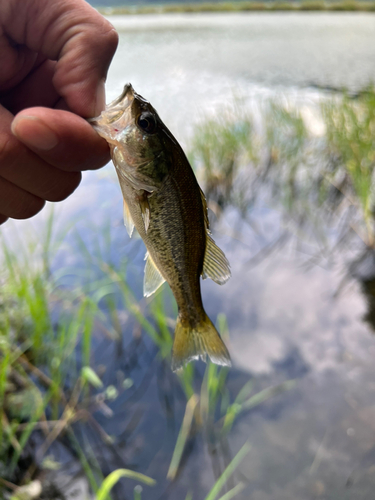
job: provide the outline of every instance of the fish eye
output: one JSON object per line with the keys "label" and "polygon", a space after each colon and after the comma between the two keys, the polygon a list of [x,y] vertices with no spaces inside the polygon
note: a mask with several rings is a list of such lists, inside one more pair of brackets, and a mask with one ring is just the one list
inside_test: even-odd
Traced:
{"label": "fish eye", "polygon": [[146,132],[150,134],[152,134],[156,132],[157,124],[156,120],[153,114],[152,114],[148,112],[146,113],[142,113],[139,117],[137,122],[139,127]]}

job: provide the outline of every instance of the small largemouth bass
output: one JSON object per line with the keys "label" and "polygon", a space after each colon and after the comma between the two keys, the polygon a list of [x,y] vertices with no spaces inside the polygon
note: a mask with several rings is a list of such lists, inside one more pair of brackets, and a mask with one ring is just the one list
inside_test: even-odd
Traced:
{"label": "small largemouth bass", "polygon": [[216,245],[210,234],[205,197],[198,184],[192,169],[182,149],[150,103],[134,91],[131,85],[127,83],[121,96],[108,105],[99,117],[89,120],[96,131],[109,143],[112,159],[117,172],[124,200],[124,222],[130,237],[135,226],[147,248],[144,278],[144,295],[149,297],[167,280],[178,305],[178,315],[175,332],[172,356],[172,370],[178,370],[191,360],[200,358],[205,361],[207,353],[213,363],[230,366],[230,357],[227,349],[214,326],[204,311],[200,288],[200,276],[213,279],[217,284],[224,284],[231,276],[229,263],[224,254]]}

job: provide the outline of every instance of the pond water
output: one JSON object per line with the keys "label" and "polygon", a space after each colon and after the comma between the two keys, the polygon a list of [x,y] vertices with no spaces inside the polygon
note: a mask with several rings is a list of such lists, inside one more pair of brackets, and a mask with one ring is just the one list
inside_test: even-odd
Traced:
{"label": "pond water", "polygon": [[[112,416],[94,415],[106,431],[117,438],[114,445],[106,447],[93,439],[92,447],[99,449],[105,473],[117,467],[131,467],[158,480],[157,487],[143,489],[142,499],[184,499],[190,490],[194,499],[204,499],[227,460],[248,440],[252,448],[239,467],[234,484],[241,480],[247,485],[238,498],[257,500],[357,499],[370,500],[375,492],[375,341],[371,313],[371,284],[375,274],[373,258],[355,238],[334,255],[321,251],[315,241],[304,241],[285,218],[282,206],[267,201],[267,195],[251,208],[252,226],[243,222],[235,209],[228,208],[214,230],[215,239],[232,264],[232,279],[222,288],[206,280],[202,285],[204,305],[213,320],[220,313],[226,314],[230,335],[229,347],[234,364],[227,383],[235,395],[251,376],[258,389],[296,378],[295,388],[276,396],[238,419],[229,437],[227,450],[213,449],[202,438],[192,442],[182,472],[171,486],[165,479],[186,404],[168,367],[159,362],[148,339],[140,351],[132,345],[133,323],[124,318],[124,342],[120,345],[98,338],[94,363],[107,367],[105,384],[114,381],[119,370],[132,376],[135,387],[111,404]],[[375,15],[358,13],[257,13],[249,14],[166,15],[119,17],[109,18],[120,33],[120,44],[108,77],[107,99],[116,98],[127,81],[153,105],[184,147],[188,147],[196,123],[207,116],[213,116],[237,98],[256,116],[259,106],[269,99],[280,99],[305,109],[311,127],[319,133],[318,104],[329,95],[323,88],[339,87],[357,90],[375,80]],[[116,261],[126,254],[131,261],[131,283],[138,298],[142,296],[144,246],[138,238],[130,241],[122,224],[122,200],[111,165],[101,171],[87,173],[79,190],[56,209],[61,228],[75,217],[76,228],[90,245],[104,227],[111,228],[112,242],[108,257]],[[3,231],[25,233],[32,227],[41,227],[45,217],[42,213],[31,222],[18,222]],[[132,498],[132,487],[125,480],[114,490],[114,498]],[[60,265],[78,265],[80,256],[71,252],[62,252]],[[289,236],[285,244],[270,247],[286,230]],[[234,238],[233,227],[239,228]]]}

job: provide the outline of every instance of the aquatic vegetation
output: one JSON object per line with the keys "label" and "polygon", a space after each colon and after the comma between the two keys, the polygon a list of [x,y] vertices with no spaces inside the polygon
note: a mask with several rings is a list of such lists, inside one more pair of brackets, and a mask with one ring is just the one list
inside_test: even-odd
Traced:
{"label": "aquatic vegetation", "polygon": [[[226,206],[236,206],[245,221],[251,223],[251,211],[260,196],[264,197],[268,192],[267,203],[276,207],[283,206],[283,217],[290,232],[296,233],[301,241],[313,238],[320,249],[339,248],[340,244],[357,234],[370,249],[374,247],[374,180],[375,92],[370,88],[352,95],[342,93],[323,98],[320,107],[320,128],[325,132],[317,136],[311,132],[302,111],[297,107],[274,100],[265,105],[262,110],[262,125],[259,131],[254,128],[251,117],[245,116],[237,109],[230,115],[220,113],[217,119],[211,117],[199,124],[191,143],[191,150],[189,154],[207,193],[208,204],[218,219]],[[329,231],[333,227],[339,227],[338,231]]]}
{"label": "aquatic vegetation", "polygon": [[[305,126],[303,117],[298,110],[287,111],[279,108],[273,111],[272,115],[280,117],[276,125],[269,120],[269,146],[274,149],[274,167],[279,177],[281,165],[288,177],[280,183],[280,177],[276,184],[278,191],[287,203],[288,211],[293,218],[297,220],[300,228],[304,227],[314,231],[317,241],[327,246],[330,242],[324,237],[322,227],[337,223],[344,218],[344,222],[331,245],[335,246],[338,241],[346,241],[350,235],[359,235],[367,247],[374,247],[374,200],[373,196],[374,186],[373,172],[375,163],[374,149],[375,113],[375,92],[371,88],[359,93],[354,99],[346,94],[333,96],[321,102],[321,117],[324,124],[325,135],[320,138],[313,137]],[[272,134],[281,135],[279,142]],[[286,132],[286,126],[291,130]]]}
{"label": "aquatic vegetation", "polygon": [[365,228],[358,227],[357,231],[368,246],[374,246],[374,184],[375,148],[375,91],[370,88],[367,92],[362,92],[357,99],[353,99],[345,94],[339,103],[330,102],[323,106],[323,111],[327,132],[327,151],[332,169],[329,179],[348,201],[360,212]]}
{"label": "aquatic vegetation", "polygon": [[[136,290],[132,266],[126,259],[111,259],[112,237],[110,225],[90,229],[99,237],[90,241],[77,230],[70,231],[69,245],[80,258],[79,265],[57,265],[54,256],[65,240],[66,232],[55,236],[52,216],[47,223],[44,237],[26,247],[17,240],[17,252],[0,233],[2,252],[0,306],[0,488],[10,491],[23,484],[36,485],[39,470],[57,466],[53,458],[56,445],[62,446],[78,459],[93,492],[104,498],[116,497],[117,482],[128,475],[138,483],[142,478],[126,466],[105,467],[101,458],[102,448],[115,449],[121,443],[120,436],[108,431],[107,424],[120,408],[132,422],[139,420],[137,403],[153,379],[165,418],[175,426],[174,441],[166,468],[170,484],[177,481],[188,460],[192,444],[202,438],[211,459],[216,481],[205,500],[232,498],[246,486],[235,470],[247,452],[251,454],[251,444],[233,454],[230,448],[231,431],[242,414],[295,386],[294,380],[266,388],[250,376],[236,392],[230,391],[230,370],[209,363],[204,370],[190,365],[176,376],[169,368],[176,306],[169,290],[160,290],[153,299],[139,298],[142,292]],[[234,207],[251,225],[251,212],[261,193],[267,203],[281,207],[288,231],[296,231],[300,241],[313,235],[321,248],[339,249],[342,242],[358,234],[370,252],[374,246],[374,179],[375,95],[372,88],[355,96],[337,94],[321,101],[321,118],[326,133],[319,136],[312,134],[300,109],[274,102],[264,107],[261,127],[238,104],[216,117],[201,121],[191,142],[190,158],[207,191],[209,205],[218,217],[229,207]],[[215,325],[226,342],[230,332],[224,316],[219,313]],[[104,345],[113,349],[109,368],[98,354]],[[343,224],[329,235],[323,227],[344,218]],[[134,499],[142,499],[141,486],[136,486],[132,492]],[[145,488],[154,488],[152,478],[147,478]],[[87,438],[87,428],[95,438]]]}
{"label": "aquatic vegetation", "polygon": [[[75,436],[74,426],[79,422],[85,421],[101,434],[103,441],[111,442],[110,438],[94,419],[91,414],[113,398],[113,388],[105,387],[90,365],[92,352],[91,343],[95,318],[100,315],[96,304],[90,297],[67,292],[59,288],[56,278],[47,265],[52,255],[50,247],[50,230],[54,221],[52,215],[48,224],[47,237],[41,245],[33,244],[21,253],[12,250],[2,237],[1,245],[4,255],[1,274],[4,285],[1,290],[0,369],[0,469],[1,479],[0,488],[23,484],[33,478],[40,468],[44,468],[44,458],[55,441],[62,435],[68,435],[82,462],[93,491],[97,491],[100,472],[92,473],[78,440]],[[41,445],[32,452],[29,442],[33,432],[41,432],[44,437]],[[21,465],[27,456],[35,456],[27,467]]]}
{"label": "aquatic vegetation", "polygon": [[[123,477],[130,478],[143,483],[149,486],[153,486],[156,482],[152,479],[142,474],[126,469],[117,469],[108,475],[104,480],[97,492],[96,497],[97,500],[107,500],[109,495],[110,491],[117,482]],[[134,493],[134,499],[141,498],[140,493],[135,490]]]}
{"label": "aquatic vegetation", "polygon": [[194,135],[191,141],[188,157],[196,173],[199,180],[203,185],[209,208],[218,216],[226,206],[233,204],[239,208],[245,217],[251,197],[252,171],[244,172],[243,166],[250,164],[254,167],[258,164],[259,148],[252,117],[242,110],[241,102],[235,100],[233,107],[219,111],[220,113],[197,124]]}
{"label": "aquatic vegetation", "polygon": [[[73,241],[83,260],[79,266],[56,266],[54,255],[62,241],[53,234],[53,216],[48,221],[45,237],[17,252],[1,235],[2,260],[0,273],[3,286],[0,293],[0,491],[13,491],[15,499],[19,488],[40,488],[40,471],[48,472],[63,467],[54,456],[61,445],[73,460],[78,460],[92,491],[100,498],[117,498],[111,490],[122,477],[145,483],[147,487],[152,487],[154,480],[128,468],[107,469],[102,462],[103,447],[115,448],[119,438],[103,426],[97,414],[102,414],[109,422],[115,414],[112,405],[124,400],[131,394],[127,412],[137,413],[137,405],[131,403],[131,398],[144,391],[150,357],[150,346],[163,372],[164,384],[178,389],[179,398],[187,416],[182,421],[182,430],[171,455],[172,460],[169,481],[175,481],[179,471],[184,466],[188,443],[200,435],[207,441],[209,448],[219,446],[226,450],[227,467],[224,471],[217,465],[217,481],[206,499],[217,498],[247,450],[243,449],[232,459],[227,440],[233,423],[241,412],[252,407],[251,400],[258,394],[249,395],[254,385],[247,385],[234,399],[226,386],[228,370],[208,364],[203,379],[193,366],[188,366],[176,377],[169,368],[170,362],[175,306],[170,293],[157,293],[151,304],[151,314],[145,315],[145,299],[138,301],[127,280],[128,266],[125,260],[115,265],[106,254],[113,244],[110,233],[100,234],[101,242],[90,247],[77,231]],[[107,368],[95,361],[101,341],[108,345],[114,345],[119,354],[120,365]],[[244,484],[234,479],[223,499],[231,498],[243,489]],[[225,339],[229,335],[225,316],[218,316],[217,327]],[[127,329],[132,339],[121,355],[125,312]],[[259,392],[258,404],[277,393],[272,391],[264,396]],[[134,489],[134,499],[143,498],[140,486]],[[170,397],[166,389],[163,396],[166,400]],[[166,416],[172,407],[165,405]],[[148,346],[142,338],[150,339]],[[293,387],[287,384],[281,390]],[[146,365],[142,359],[146,354]]]}
{"label": "aquatic vegetation", "polygon": [[[168,472],[167,477],[172,480],[176,477],[185,447],[188,441],[200,432],[204,434],[208,446],[212,451],[213,461],[216,449],[228,449],[228,436],[236,420],[241,413],[257,406],[276,395],[292,389],[295,385],[295,380],[290,380],[276,386],[267,388],[254,394],[254,380],[249,380],[240,390],[232,402],[230,393],[226,385],[228,370],[209,363],[205,371],[199,395],[193,391],[189,381],[184,380],[184,389],[188,388],[186,394],[190,396],[186,406],[185,413]],[[220,467],[217,463],[215,467]]]}

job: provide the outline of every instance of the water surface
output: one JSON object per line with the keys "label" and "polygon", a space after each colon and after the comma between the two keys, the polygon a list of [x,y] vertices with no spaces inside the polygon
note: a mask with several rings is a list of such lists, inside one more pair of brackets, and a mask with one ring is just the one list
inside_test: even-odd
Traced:
{"label": "water surface", "polygon": [[[375,487],[374,471],[375,463],[375,342],[372,323],[366,320],[371,303],[370,286],[374,276],[373,262],[360,241],[355,238],[337,254],[313,259],[318,249],[315,241],[302,241],[295,226],[284,223],[283,208],[264,195],[250,211],[259,231],[243,222],[235,209],[228,208],[214,233],[215,239],[224,250],[232,265],[232,279],[222,288],[207,280],[202,284],[203,298],[208,314],[214,319],[222,312],[228,319],[233,367],[229,381],[233,394],[252,376],[258,389],[294,378],[299,382],[292,391],[280,395],[240,418],[229,438],[229,447],[222,461],[235,454],[247,439],[252,449],[242,464],[237,478],[246,482],[246,488],[239,498],[257,500],[353,499],[366,500],[372,498]],[[318,105],[329,93],[316,87],[344,87],[356,90],[375,80],[375,15],[360,13],[253,13],[248,14],[207,14],[110,17],[120,34],[120,45],[109,74],[107,90],[108,99],[116,98],[125,82],[131,82],[137,91],[150,100],[164,120],[184,146],[188,147],[196,123],[206,116],[212,116],[237,98],[257,117],[260,106],[269,99],[278,98],[304,109],[319,133]],[[111,404],[114,416],[95,415],[100,423],[117,440],[113,448],[97,445],[108,473],[114,467],[131,467],[158,480],[157,488],[144,490],[142,499],[184,498],[190,488],[196,499],[203,499],[213,484],[219,467],[213,451],[201,438],[194,441],[179,478],[171,487],[165,479],[184,409],[183,398],[167,367],[159,362],[147,337],[143,351],[132,350],[133,324],[124,316],[124,339],[120,346],[99,338],[94,362],[107,367],[105,383],[112,383],[118,370],[132,374],[136,384],[130,393]],[[62,227],[74,217],[77,221],[76,226],[88,243],[98,238],[103,227],[110,227],[113,242],[107,258],[120,260],[124,254],[129,256],[132,268],[132,285],[138,298],[142,295],[144,246],[139,239],[129,240],[122,222],[122,203],[111,165],[100,172],[87,173],[81,186],[71,198],[59,206],[58,215]],[[263,254],[263,250],[286,230],[288,234],[288,243]],[[62,251],[60,264],[79,264],[80,254]],[[118,498],[131,497],[131,489],[125,481],[115,492]],[[30,227],[30,222],[18,222],[14,225],[22,235]],[[173,406],[172,416],[166,418],[166,399]],[[240,239],[233,238],[233,227],[240,227]],[[38,227],[44,218],[42,213],[32,223]],[[361,256],[360,265],[352,265]]]}

